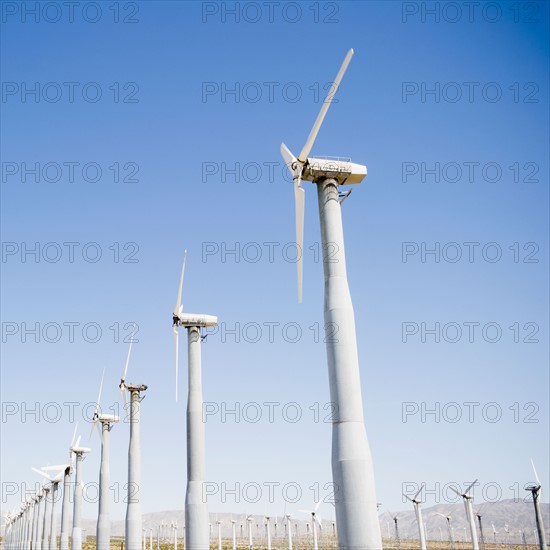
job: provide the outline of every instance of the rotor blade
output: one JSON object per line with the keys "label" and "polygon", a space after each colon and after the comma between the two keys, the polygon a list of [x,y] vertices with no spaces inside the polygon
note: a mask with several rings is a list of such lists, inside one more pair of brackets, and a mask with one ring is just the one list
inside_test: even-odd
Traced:
{"label": "rotor blade", "polygon": [[96,420],[92,420],[91,423],[91,428],[89,436],[89,438],[90,440],[93,433],[95,426],[96,428],[97,422]]}
{"label": "rotor blade", "polygon": [[96,407],[94,415],[98,413],[100,402],[100,401],[102,390],[103,383],[104,379],[105,369],[104,367],[102,374],[99,391],[97,400],[96,405]]}
{"label": "rotor blade", "polygon": [[281,143],[280,150],[282,156],[284,161],[292,175],[295,176],[292,166],[297,159],[296,159],[292,153],[284,143]]}
{"label": "rotor blade", "polygon": [[302,304],[303,267],[303,251],[304,229],[305,192],[305,191],[301,185],[301,180],[299,177],[294,184],[295,204],[296,226],[297,263],[298,302]]}
{"label": "rotor blade", "polygon": [[129,363],[131,352],[133,341],[133,333],[131,339],[129,348],[126,361],[125,366],[121,380],[122,383],[124,383],[126,379],[127,370],[128,370]]}
{"label": "rotor blade", "polygon": [[76,436],[76,434],[78,426],[78,422],[77,422],[74,429],[73,436],[71,440],[71,442],[70,446],[72,447],[74,444]]}
{"label": "rotor blade", "polygon": [[469,492],[472,487],[476,484],[478,480],[476,479],[475,481],[470,484],[464,493],[464,494],[469,495]]}
{"label": "rotor blade", "polygon": [[464,495],[461,493],[456,489],[452,486],[450,486],[451,491],[452,490],[458,495],[462,497]]}
{"label": "rotor blade", "polygon": [[174,336],[175,354],[175,399],[178,403],[178,357],[179,345],[178,330],[177,326],[174,326],[173,331]]}
{"label": "rotor blade", "polygon": [[81,438],[81,436],[78,436],[75,446],[75,448],[78,448],[80,444]]}
{"label": "rotor blade", "polygon": [[49,480],[52,481],[52,477],[44,471],[40,470],[36,468],[32,467],[31,469],[35,472]]}
{"label": "rotor blade", "polygon": [[317,511],[319,508],[322,502],[320,499],[314,508],[314,512],[318,512]]}
{"label": "rotor blade", "polygon": [[181,302],[182,288],[184,277],[185,266],[186,262],[187,250],[185,250],[184,254],[184,258],[181,271],[179,287],[178,292],[177,301],[174,310],[174,316],[178,316],[180,308]]}
{"label": "rotor blade", "polygon": [[353,49],[350,49],[347,53],[334,82],[329,91],[310,133],[302,150],[298,157],[298,161],[304,165],[311,150],[320,128],[326,114],[335,94],[339,87],[341,81],[354,53]]}
{"label": "rotor blade", "polygon": [[531,459],[532,466],[536,480],[538,485],[541,486],[541,483],[538,475],[534,464],[533,459]]}
{"label": "rotor blade", "polygon": [[412,500],[408,495],[404,494],[402,495],[410,501],[413,502],[413,498]]}
{"label": "rotor blade", "polygon": [[416,499],[421,492],[424,486],[424,484],[422,484],[420,488],[416,494],[415,493],[414,500],[416,500]]}
{"label": "rotor blade", "polygon": [[61,465],[47,466],[40,469],[43,471],[57,471],[61,469],[65,470],[68,466],[67,464],[63,464]]}

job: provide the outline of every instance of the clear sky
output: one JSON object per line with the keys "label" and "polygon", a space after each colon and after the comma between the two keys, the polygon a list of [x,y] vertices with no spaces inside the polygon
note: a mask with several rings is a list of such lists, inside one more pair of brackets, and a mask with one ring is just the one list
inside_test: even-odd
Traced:
{"label": "clear sky", "polygon": [[[73,401],[84,443],[94,449],[84,463],[84,481],[97,482],[100,442],[83,417],[96,397],[102,369],[106,368],[103,407],[114,407],[133,322],[139,327],[127,380],[149,384],[142,410],[142,511],[183,509],[185,490],[186,337],[181,330],[180,401],[175,403],[171,321],[184,248],[189,252],[182,300],[186,311],[218,315],[221,327],[203,345],[203,375],[211,511],[283,514],[329,498],[331,429],[326,419],[329,396],[323,329],[323,274],[318,256],[320,236],[315,190],[306,182],[304,302],[298,306],[293,258],[294,212],[292,185],[279,157],[280,141],[299,152],[347,49],[356,52],[311,153],[347,157],[368,166],[368,176],[343,205],[349,283],[355,308],[365,420],[375,468],[378,500],[388,509],[405,508],[401,495],[424,481],[430,490],[426,505],[452,499],[445,484],[479,480],[475,501],[523,497],[534,458],[544,485],[549,486],[548,221],[548,133],[548,2],[277,2],[199,2],[82,3],[71,10],[61,2],[35,3],[2,3],[2,288],[1,449],[2,509],[18,504],[21,484],[39,479],[29,468],[64,462],[73,429],[69,403]],[[129,427],[125,421],[112,430],[113,518],[123,518]],[[332,505],[323,502],[320,516],[333,516]],[[96,514],[91,495],[83,516]],[[294,503],[297,486],[303,497]]]}

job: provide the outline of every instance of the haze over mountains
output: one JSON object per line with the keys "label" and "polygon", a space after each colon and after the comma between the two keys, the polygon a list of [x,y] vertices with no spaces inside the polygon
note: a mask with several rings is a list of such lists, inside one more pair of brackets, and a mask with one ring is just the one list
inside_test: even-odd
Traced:
{"label": "haze over mountains", "polygon": [[[474,504],[474,511],[481,511],[484,535],[487,542],[495,542],[492,523],[497,531],[496,542],[506,542],[506,533],[503,526],[508,525],[510,542],[522,543],[520,531],[525,533],[526,542],[531,545],[536,543],[534,511],[532,501],[525,502],[512,499],[491,503]],[[451,524],[454,529],[454,536],[456,541],[464,540],[464,530],[467,526],[464,507],[462,503],[440,504],[422,509],[429,540],[448,540],[446,520],[436,513],[451,514]],[[398,517],[399,538],[418,539],[418,531],[412,504],[410,508],[399,511],[381,511],[380,522],[383,538],[394,537],[394,525],[392,513]],[[143,526],[148,536],[151,528],[155,539],[158,526],[165,524],[165,538],[173,538],[173,532],[169,526],[177,521],[179,538],[183,537],[184,510],[170,510],[143,514]],[[246,513],[229,514],[210,512],[213,537],[217,534],[216,521],[222,521],[222,537],[229,538],[232,531],[231,520],[236,520],[237,536],[240,536],[242,523],[244,536],[247,536]],[[308,519],[305,514],[293,513],[291,521],[294,529],[298,529],[299,534],[306,534]],[[253,515],[253,534],[255,538],[264,536],[264,520],[262,515]],[[271,518],[271,532],[275,537],[275,521],[277,521],[277,536],[285,537],[283,514]],[[541,507],[547,538],[550,538],[550,504],[541,502]],[[124,535],[124,520],[113,520],[111,524],[111,535],[115,537]],[[96,520],[83,519],[83,527],[85,534],[95,536]],[[332,533],[332,519],[323,519],[324,534]],[[466,540],[470,539],[466,530]]]}

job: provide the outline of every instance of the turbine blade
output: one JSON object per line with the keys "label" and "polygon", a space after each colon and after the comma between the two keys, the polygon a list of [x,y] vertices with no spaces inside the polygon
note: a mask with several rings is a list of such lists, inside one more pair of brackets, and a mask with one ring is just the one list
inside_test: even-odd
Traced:
{"label": "turbine blade", "polygon": [[294,172],[295,172],[292,167],[293,163],[297,160],[292,153],[284,143],[281,143],[280,150],[282,156],[284,161],[292,175],[295,176]]}
{"label": "turbine blade", "polygon": [[126,361],[125,366],[121,380],[122,385],[125,382],[130,358],[133,341],[133,333],[131,339],[129,348]]}
{"label": "turbine blade", "polygon": [[450,489],[454,491],[457,495],[462,497],[464,495],[457,490],[457,489],[452,486],[450,486]]}
{"label": "turbine blade", "polygon": [[76,436],[76,434],[78,426],[78,421],[75,425],[74,431],[73,433],[73,437],[72,437],[70,446],[72,447],[74,444]]}
{"label": "turbine blade", "polygon": [[354,53],[353,49],[350,49],[347,53],[334,82],[325,99],[315,122],[303,148],[298,157],[298,161],[304,165],[311,150],[323,121],[334,96],[339,87],[341,81]]}
{"label": "turbine blade", "polygon": [[175,354],[175,399],[178,403],[178,364],[179,346],[178,329],[175,325],[173,331],[174,336]]}
{"label": "turbine blade", "polygon": [[105,369],[104,367],[102,374],[99,391],[97,400],[96,405],[95,413],[93,414],[97,414],[99,409],[103,383],[104,379]]}
{"label": "turbine blade", "polygon": [[35,472],[49,480],[52,481],[52,477],[44,471],[40,470],[36,468],[32,467],[31,469]]}
{"label": "turbine blade", "polygon": [[322,500],[319,500],[315,507],[314,508],[314,512],[318,512],[317,511],[319,508],[322,502]]}
{"label": "turbine blade", "polygon": [[80,444],[81,439],[81,435],[80,437],[79,435],[76,441],[75,447],[78,448]]}
{"label": "turbine blade", "polygon": [[56,471],[61,469],[65,469],[70,465],[64,464],[60,465],[48,466],[41,468],[42,471]]}
{"label": "turbine blade", "polygon": [[416,499],[421,492],[424,487],[424,483],[423,483],[418,491],[415,495],[413,500],[417,500]]}
{"label": "turbine blade", "polygon": [[476,484],[478,480],[476,479],[475,481],[470,484],[464,493],[464,494],[469,495],[469,492],[472,487]]}
{"label": "turbine blade", "polygon": [[178,316],[178,315],[180,311],[181,302],[182,288],[184,278],[184,274],[186,262],[187,250],[185,250],[184,254],[184,258],[181,271],[179,287],[178,291],[177,300],[174,310],[174,316]]}
{"label": "turbine blade", "polygon": [[298,301],[298,303],[302,303],[303,268],[303,250],[304,228],[305,193],[304,189],[301,186],[301,180],[297,179],[294,184],[295,203],[296,225],[297,264]]}
{"label": "turbine blade", "polygon": [[538,475],[534,464],[533,459],[531,459],[531,462],[535,477],[538,485],[541,486],[541,483]]}

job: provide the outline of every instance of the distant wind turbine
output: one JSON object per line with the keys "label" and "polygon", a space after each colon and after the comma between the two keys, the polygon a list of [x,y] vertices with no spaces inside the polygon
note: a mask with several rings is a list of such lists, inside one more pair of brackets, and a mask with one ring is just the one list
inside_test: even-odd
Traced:
{"label": "distant wind turbine", "polygon": [[479,546],[472,504],[473,497],[470,493],[470,491],[474,486],[477,482],[477,478],[475,481],[470,484],[466,490],[462,493],[451,486],[451,488],[455,493],[463,498],[467,521],[469,526],[472,545],[472,550],[479,550]]}
{"label": "distant wind turbine", "polygon": [[109,513],[110,505],[109,499],[110,483],[110,432],[114,423],[119,422],[119,417],[115,415],[109,415],[100,412],[100,402],[105,372],[105,368],[102,374],[96,406],[92,421],[92,430],[97,427],[101,440],[101,457],[99,479],[98,514],[96,529],[96,546],[97,550],[110,550],[110,517]]}
{"label": "distant wind turbine", "polygon": [[318,542],[317,525],[322,530],[322,525],[317,513],[317,511],[322,501],[320,499],[315,506],[313,510],[300,510],[300,512],[310,515],[312,519],[311,524],[312,522],[313,544],[313,550],[318,550]]}
{"label": "distant wind turbine", "polygon": [[540,550],[547,550],[546,534],[545,533],[542,515],[540,508],[540,498],[542,491],[542,486],[533,461],[531,460],[532,465],[535,476],[536,483],[526,488],[532,493],[535,512],[536,525]]}
{"label": "distant wind turbine", "polygon": [[79,436],[74,446],[71,447],[71,451],[74,453],[76,462],[75,469],[75,482],[73,508],[73,520],[72,535],[71,550],[82,550],[82,530],[81,523],[82,519],[81,514],[83,494],[82,469],[82,463],[85,454],[91,451],[91,448],[80,447],[80,443],[81,437]]}
{"label": "distant wind turbine", "polygon": [[128,471],[127,506],[125,524],[125,550],[140,550],[141,546],[142,520],[141,509],[141,479],[140,414],[141,402],[145,396],[141,397],[141,393],[147,390],[147,384],[127,384],[126,379],[133,340],[132,334],[124,371],[119,386],[120,390],[126,402],[126,389],[130,394],[130,437],[128,455]]}
{"label": "distant wind turbine", "polygon": [[424,485],[423,483],[420,488],[413,498],[410,498],[408,495],[404,494],[404,496],[413,503],[419,532],[420,550],[427,550],[426,542],[425,531],[423,523],[421,507],[422,501],[418,497],[423,489]]}
{"label": "distant wind turbine", "polygon": [[449,546],[450,550],[453,550],[454,546],[453,533],[451,526],[451,516],[452,512],[448,512],[450,513],[446,514],[436,513],[436,514],[446,519],[447,525],[449,542]]}
{"label": "distant wind turbine", "polygon": [[202,391],[201,328],[217,326],[217,317],[203,314],[189,314],[183,312],[182,297],[182,292],[187,252],[185,252],[181,273],[176,304],[172,316],[172,321],[175,349],[176,401],[178,397],[178,329],[181,326],[186,328],[188,333],[188,392],[187,415],[187,483],[185,505],[185,550],[203,550],[209,545],[208,528],[209,519],[207,503],[202,494],[205,477],[205,428],[202,416],[203,400]]}

